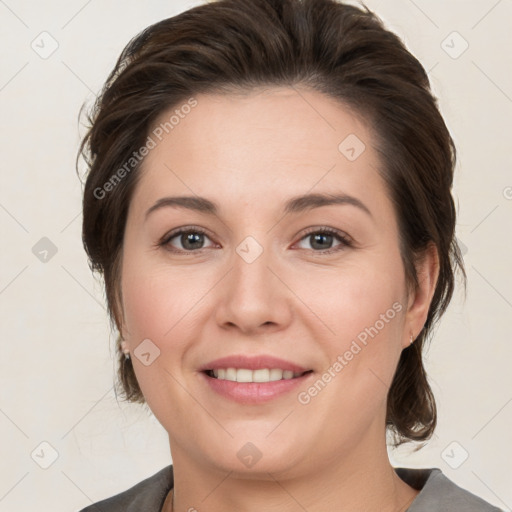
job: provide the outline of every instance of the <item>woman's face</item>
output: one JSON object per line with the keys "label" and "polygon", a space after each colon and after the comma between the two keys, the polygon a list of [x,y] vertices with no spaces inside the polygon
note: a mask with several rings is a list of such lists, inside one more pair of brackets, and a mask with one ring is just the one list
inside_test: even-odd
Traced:
{"label": "woman's face", "polygon": [[[179,106],[161,116],[150,135],[157,146],[149,151],[129,209],[122,259],[123,334],[132,354],[135,373],[150,408],[168,432],[174,460],[183,454],[195,463],[228,471],[299,474],[350,456],[357,447],[383,445],[387,393],[402,349],[409,344],[410,334],[420,331],[424,318],[413,312],[415,302],[408,297],[394,209],[379,171],[380,164],[369,130],[343,106],[321,93],[289,88],[274,88],[244,96],[197,95],[197,105],[165,129],[159,128]],[[294,365],[294,374],[310,372],[290,379],[277,380],[287,365]],[[240,358],[215,365],[213,361],[231,356]],[[218,367],[217,378],[204,372]],[[179,203],[164,198],[190,198]],[[264,356],[278,358],[285,362],[265,360]],[[340,196],[329,205],[328,197]]]}

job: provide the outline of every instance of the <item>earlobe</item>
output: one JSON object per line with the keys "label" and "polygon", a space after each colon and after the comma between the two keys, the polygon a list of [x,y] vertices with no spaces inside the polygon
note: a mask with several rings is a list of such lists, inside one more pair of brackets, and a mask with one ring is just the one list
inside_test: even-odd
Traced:
{"label": "earlobe", "polygon": [[434,243],[430,243],[418,260],[415,265],[417,276],[418,284],[415,289],[411,292],[406,319],[407,330],[405,334],[404,344],[404,348],[411,344],[411,335],[413,342],[421,331],[426,321],[439,276],[439,259],[437,247]]}
{"label": "earlobe", "polygon": [[124,316],[124,312],[121,310],[121,314],[116,317],[120,320],[116,324],[118,327],[118,332],[119,334],[118,341],[120,344],[121,349],[124,354],[127,360],[130,356],[130,350],[128,344],[126,340],[127,336],[127,329],[125,323]]}
{"label": "earlobe", "polygon": [[129,337],[124,321],[123,317],[121,317],[121,325],[119,330],[118,328],[119,336],[118,341],[120,344],[121,349],[127,359],[129,357],[130,351],[129,345],[127,339]]}
{"label": "earlobe", "polygon": [[121,338],[121,349],[125,357],[125,359],[129,359],[130,357],[130,350],[128,346],[128,344],[125,340]]}

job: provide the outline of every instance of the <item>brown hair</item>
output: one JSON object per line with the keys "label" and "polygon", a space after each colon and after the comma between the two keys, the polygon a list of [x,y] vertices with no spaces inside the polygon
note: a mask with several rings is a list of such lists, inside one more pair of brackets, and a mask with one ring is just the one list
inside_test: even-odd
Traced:
{"label": "brown hair", "polygon": [[[414,344],[403,350],[388,394],[386,423],[397,445],[409,440],[422,441],[431,437],[437,421],[436,405],[422,362],[422,349],[436,322],[446,309],[454,291],[454,276],[457,266],[465,276],[461,255],[454,235],[456,214],[451,191],[456,155],[454,143],[439,111],[425,70],[397,36],[385,28],[381,20],[366,7],[360,8],[332,0],[219,0],[189,10],[148,27],[129,42],[118,59],[88,117],[90,127],[82,142],[79,154],[85,158],[88,170],[83,197],[83,241],[92,269],[103,275],[110,317],[119,331],[121,324],[120,260],[128,207],[139,175],[140,161],[127,170],[126,164],[144,144],[152,124],[162,112],[197,94],[248,92],[259,86],[305,86],[328,95],[353,109],[370,124],[376,137],[375,143],[383,162],[383,174],[393,201],[399,225],[401,252],[408,283],[411,287],[418,286],[415,263],[429,245],[434,243],[439,253],[440,273],[425,325]],[[124,358],[118,343],[119,379],[124,397],[135,402],[145,402],[130,361]]]}

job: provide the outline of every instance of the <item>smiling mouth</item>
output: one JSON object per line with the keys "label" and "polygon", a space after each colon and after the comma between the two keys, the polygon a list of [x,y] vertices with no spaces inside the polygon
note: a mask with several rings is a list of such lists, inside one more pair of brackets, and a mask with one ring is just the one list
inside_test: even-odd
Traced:
{"label": "smiling mouth", "polygon": [[217,368],[203,371],[208,377],[219,380],[224,380],[242,383],[261,383],[272,382],[282,380],[289,380],[301,377],[306,374],[312,373],[313,370],[308,370],[304,372],[295,372],[288,370],[284,370],[276,368],[267,368],[254,370],[242,368]]}

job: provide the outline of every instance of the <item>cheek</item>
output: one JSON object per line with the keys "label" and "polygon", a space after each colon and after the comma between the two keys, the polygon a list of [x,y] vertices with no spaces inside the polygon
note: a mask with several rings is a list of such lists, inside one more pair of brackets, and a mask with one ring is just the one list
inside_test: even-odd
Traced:
{"label": "cheek", "polygon": [[359,336],[364,341],[365,332],[376,324],[383,336],[397,332],[401,327],[406,305],[404,301],[405,293],[405,278],[399,254],[392,258],[369,258],[355,254],[353,259],[327,271],[317,272],[312,271],[307,278],[297,275],[293,286],[297,293],[330,331],[330,335],[325,338],[337,351],[342,349]]}
{"label": "cheek", "polygon": [[172,377],[181,380],[184,373],[188,374],[192,364],[190,357],[199,341],[205,337],[202,332],[212,315],[211,290],[218,279],[219,273],[207,265],[188,266],[172,264],[162,258],[149,255],[143,251],[133,250],[123,262],[122,279],[124,316],[127,334],[125,338],[135,356],[142,351],[143,342],[151,341],[150,348],[158,355],[148,367],[135,358],[133,364],[138,383],[149,405],[157,417],[167,410],[166,397],[172,394],[174,403],[188,403],[188,397]]}
{"label": "cheek", "polygon": [[[341,267],[328,276],[317,275],[314,279],[308,280],[309,286],[303,284],[298,296],[308,296],[308,305],[333,332],[325,337],[316,336],[316,341],[327,355],[324,372],[325,380],[330,382],[325,387],[326,396],[320,402],[330,407],[333,403],[341,411],[375,411],[386,395],[400,355],[406,308],[405,277],[399,251],[391,258],[355,258],[352,264]],[[311,389],[313,395],[317,392]],[[318,388],[323,389],[320,383]]]}
{"label": "cheek", "polygon": [[[172,396],[173,412],[187,416],[186,409],[181,409],[181,405],[189,403],[186,396],[172,378],[173,375],[180,379],[179,374],[191,337],[198,337],[192,330],[198,328],[198,324],[194,320],[194,303],[198,309],[198,298],[203,293],[201,280],[183,270],[157,264],[146,255],[133,252],[123,261],[122,282],[123,306],[127,341],[134,356],[132,360],[135,374],[140,387],[150,408],[162,424],[166,424],[168,411],[168,399]],[[137,359],[138,347],[147,346],[151,361],[146,367],[143,360]]]}
{"label": "cheek", "polygon": [[[378,417],[381,421],[380,411],[384,414],[385,402],[401,351],[401,334],[404,327],[405,309],[401,268],[397,266],[396,273],[378,271],[365,271],[364,267],[352,268],[347,274],[329,282],[325,281],[323,298],[310,306],[321,312],[322,319],[335,331],[335,335],[327,338],[317,337],[315,341],[326,355],[325,364],[317,379],[309,387],[299,390],[298,400],[304,407],[304,414],[308,411],[324,421],[323,431],[327,437],[339,436],[343,439],[357,440]],[[320,283],[316,282],[315,291],[320,293]]]}
{"label": "cheek", "polygon": [[197,271],[193,272],[160,264],[155,264],[152,258],[146,255],[133,253],[123,261],[122,282],[123,307],[126,327],[128,334],[133,342],[140,338],[147,338],[161,340],[171,335],[172,331],[177,328],[180,319],[186,316],[192,310],[194,303],[198,303],[198,295],[203,287]]}

